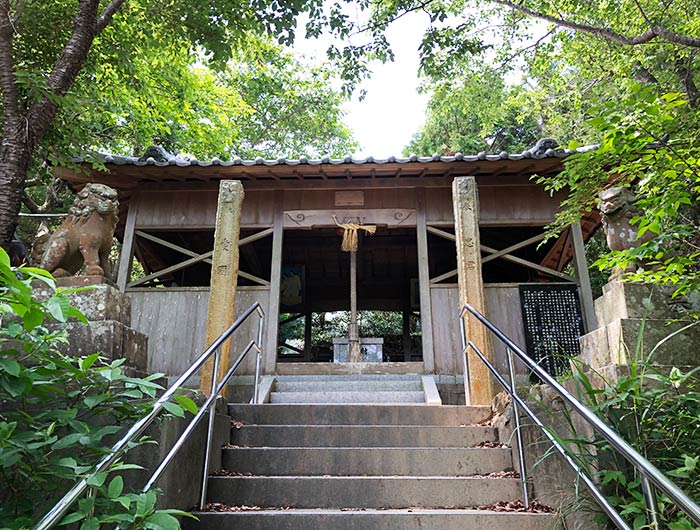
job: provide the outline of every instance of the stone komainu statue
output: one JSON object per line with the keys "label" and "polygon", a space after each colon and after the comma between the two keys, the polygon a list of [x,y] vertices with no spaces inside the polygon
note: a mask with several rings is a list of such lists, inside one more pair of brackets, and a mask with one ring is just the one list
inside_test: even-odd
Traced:
{"label": "stone komainu statue", "polygon": [[[646,234],[639,240],[637,236],[637,228],[631,224],[631,219],[640,215],[640,210],[635,204],[637,197],[631,190],[625,187],[614,187],[599,193],[599,199],[598,208],[602,215],[602,222],[609,248],[614,251],[619,251],[634,248],[649,240],[651,236]],[[635,270],[635,264],[629,264],[625,271]],[[613,271],[613,277],[617,274],[623,271]]]}
{"label": "stone komainu statue", "polygon": [[108,259],[118,218],[117,191],[105,185],[89,183],[81,190],[70,209],[67,217],[58,229],[50,237],[41,261],[41,267],[47,270],[57,277],[63,277],[77,274],[85,263],[87,275],[110,276],[109,263]]}

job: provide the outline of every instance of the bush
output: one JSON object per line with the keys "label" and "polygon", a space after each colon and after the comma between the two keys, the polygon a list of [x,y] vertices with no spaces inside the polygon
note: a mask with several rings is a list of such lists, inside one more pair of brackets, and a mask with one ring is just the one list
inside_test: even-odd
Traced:
{"label": "bush", "polygon": [[[17,529],[32,526],[81,477],[86,476],[93,467],[110,449],[109,442],[150,410],[153,399],[161,388],[155,381],[159,374],[140,379],[125,375],[122,358],[108,363],[97,354],[76,358],[59,352],[56,346],[67,341],[59,325],[72,317],[85,321],[84,315],[69,305],[68,290],[57,289],[52,278],[46,271],[30,268],[13,269],[6,253],[0,247],[0,520],[5,528]],[[118,462],[108,473],[100,473],[88,479],[94,494],[80,500],[63,520],[63,524],[80,522],[80,530],[97,530],[102,524],[119,523],[120,528],[166,530],[180,528],[174,511],[156,511],[156,492],[134,494],[125,492],[123,477],[113,473],[138,466]],[[53,294],[47,301],[38,301],[32,297],[32,281],[42,281],[52,288]]]}
{"label": "bush", "polygon": [[[576,388],[589,402],[589,406],[607,423],[612,426],[639,452],[670,477],[693,499],[700,498],[700,392],[699,367],[687,372],[674,367],[668,373],[642,359],[631,364],[629,375],[623,376],[614,384],[602,389],[595,388],[587,374],[577,369],[573,375]],[[632,523],[635,530],[647,527],[645,503],[638,473],[602,439],[577,438],[572,441],[579,446],[579,455],[595,455],[595,459],[583,461],[599,479],[610,502]],[[671,500],[658,494],[661,526],[673,530],[694,530],[695,526]],[[591,451],[591,444],[596,447]]]}

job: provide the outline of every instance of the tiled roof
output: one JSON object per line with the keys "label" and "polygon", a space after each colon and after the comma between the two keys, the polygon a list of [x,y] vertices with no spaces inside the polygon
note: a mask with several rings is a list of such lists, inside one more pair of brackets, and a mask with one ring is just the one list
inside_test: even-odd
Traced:
{"label": "tiled roof", "polygon": [[[267,159],[260,157],[246,160],[236,157],[229,161],[224,161],[218,158],[203,161],[170,153],[162,147],[158,146],[151,147],[140,157],[98,154],[104,164],[166,167],[170,166],[187,167],[195,166],[202,167],[219,166],[223,167],[236,166],[254,166],[258,165],[271,166],[292,166],[307,165],[311,166],[326,164],[334,165],[349,164],[361,165],[366,164],[386,164],[391,163],[408,164],[414,162],[426,163],[433,162],[471,162],[555,158],[565,158],[573,154],[589,151],[598,146],[591,146],[582,147],[575,150],[567,149],[559,149],[556,140],[546,138],[538,141],[536,145],[532,148],[516,154],[504,151],[498,154],[489,154],[482,152],[475,155],[464,155],[460,153],[450,156],[435,154],[429,157],[421,157],[414,155],[407,157],[397,157],[393,156],[383,159],[370,156],[365,158],[354,158],[348,155],[343,158],[331,158],[327,156],[317,159],[311,159],[303,157],[297,159],[289,158]],[[88,161],[85,157],[75,158],[75,162],[80,163]]]}

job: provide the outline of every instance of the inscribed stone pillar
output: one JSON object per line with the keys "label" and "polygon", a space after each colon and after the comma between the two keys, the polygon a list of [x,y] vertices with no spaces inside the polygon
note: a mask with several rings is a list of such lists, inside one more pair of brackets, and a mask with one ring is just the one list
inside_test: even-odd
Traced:
{"label": "inscribed stone pillar", "polygon": [[[242,204],[244,197],[243,185],[238,181],[226,180],[220,182],[218,201],[210,287],[210,295],[207,315],[205,348],[207,347],[233,323],[236,288],[239,268],[239,241]],[[201,369],[200,390],[207,395],[211,394],[213,358]],[[220,378],[228,371],[231,365],[231,340],[222,345],[219,369]]]}
{"label": "inscribed stone pillar", "polygon": [[[460,306],[468,303],[483,314],[486,310],[482,275],[479,227],[479,210],[476,181],[474,177],[456,177],[453,182],[453,204],[454,212]],[[468,404],[477,405],[490,405],[493,397],[493,387],[491,375],[488,369],[474,352],[470,350],[468,360],[470,385],[469,396],[464,396]],[[464,323],[467,339],[475,343],[488,359],[492,359],[489,331],[470,314],[466,314]]]}

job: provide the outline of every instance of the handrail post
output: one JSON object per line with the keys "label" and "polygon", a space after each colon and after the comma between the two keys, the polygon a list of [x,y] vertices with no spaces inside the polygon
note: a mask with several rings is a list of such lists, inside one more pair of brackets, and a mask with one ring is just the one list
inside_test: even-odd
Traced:
{"label": "handrail post", "polygon": [[[209,407],[209,413],[207,434],[205,448],[200,499],[199,508],[203,511],[206,501],[208,476],[211,447],[212,438],[215,419],[216,401],[215,397]],[[216,395],[218,384],[218,374],[221,352],[220,347],[216,349],[213,366],[213,371],[211,383],[211,396]]]}
{"label": "handrail post", "polygon": [[517,401],[517,393],[514,366],[511,349],[506,347],[511,391],[513,398],[512,403],[515,423],[516,439],[517,439],[521,486],[523,491],[523,500],[525,509],[529,509],[529,497],[527,485],[527,477],[522,434],[522,426],[520,420],[519,409]]}
{"label": "handrail post", "polygon": [[655,492],[654,487],[649,480],[644,474],[640,473],[641,481],[640,479],[647,513],[647,521],[652,530],[660,530],[661,528],[658,516],[659,511],[656,493]]}
{"label": "handrail post", "polygon": [[261,356],[261,351],[258,346],[256,354],[255,374],[254,387],[253,404],[259,404],[259,380],[260,376]]}
{"label": "handrail post", "polygon": [[253,404],[258,404],[259,400],[259,386],[261,366],[262,348],[262,340],[265,316],[263,311],[259,306],[257,310],[259,319],[258,320],[258,326],[257,343],[255,372]]}
{"label": "handrail post", "polygon": [[465,405],[467,406],[471,405],[470,386],[468,355],[468,345],[464,321],[464,311],[462,311],[459,318],[461,339],[462,343],[462,351],[461,360],[463,372],[463,382],[465,393]]}

